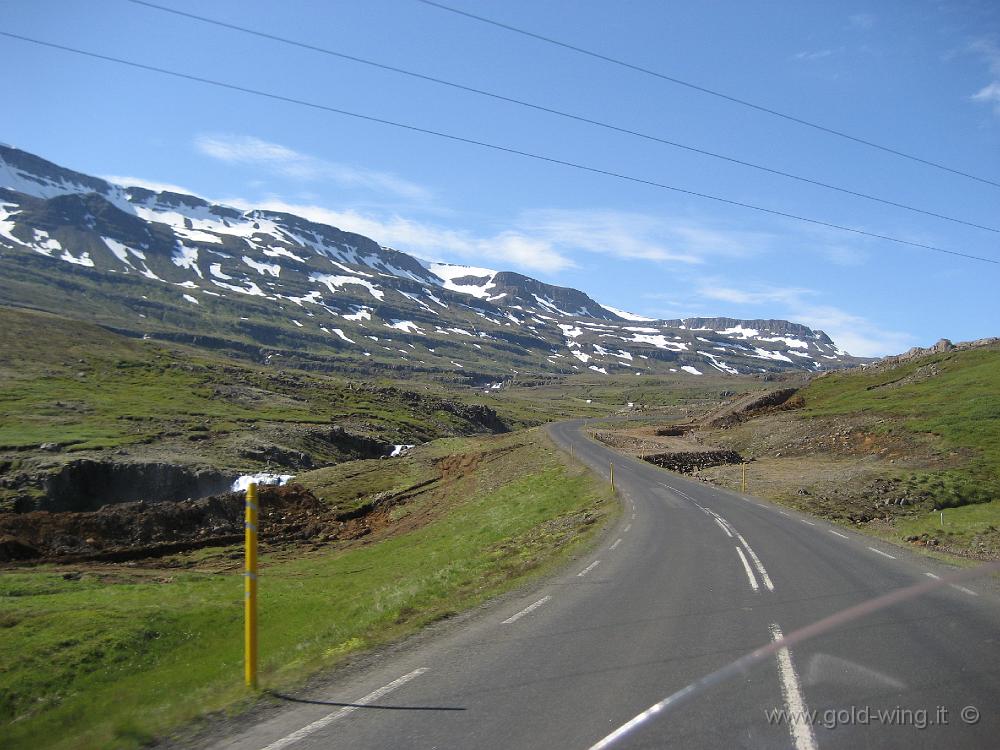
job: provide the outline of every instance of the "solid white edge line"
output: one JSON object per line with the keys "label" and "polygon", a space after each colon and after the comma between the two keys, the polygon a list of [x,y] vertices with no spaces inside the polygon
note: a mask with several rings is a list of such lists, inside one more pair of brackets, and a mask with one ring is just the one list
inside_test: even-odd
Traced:
{"label": "solid white edge line", "polygon": [[787,512],[779,510],[778,512],[782,515],[789,517],[789,515]]}
{"label": "solid white edge line", "polygon": [[551,595],[546,595],[539,600],[528,606],[522,610],[508,618],[503,620],[501,624],[510,624],[533,611],[551,599]]}
{"label": "solid white edge line", "polygon": [[769,591],[774,591],[774,586],[767,572],[759,558],[740,533],[734,530],[735,535],[746,550],[760,575],[762,580]]}
{"label": "solid white edge line", "polygon": [[743,565],[750,584],[753,591],[758,591],[759,587],[756,579],[748,561],[742,550],[737,546],[735,549]]}
{"label": "solid white edge line", "polygon": [[878,554],[890,559],[896,559],[895,557],[887,553],[881,551],[875,548],[869,546],[868,549]]}
{"label": "solid white edge line", "polygon": [[622,538],[618,538],[611,546],[610,544],[609,550],[613,550],[622,542]]}
{"label": "solid white edge line", "polygon": [[732,534],[722,521],[717,518],[716,517],[715,521],[718,526],[725,532],[728,537],[732,538]]}
{"label": "solid white edge line", "polygon": [[[789,719],[788,728],[796,750],[817,750],[818,746],[812,726],[805,718],[808,710],[792,660],[790,651],[786,648],[781,648],[776,654],[780,684]],[[773,641],[778,641],[784,637],[778,624],[772,624],[770,628]]]}
{"label": "solid white edge line", "polygon": [[589,565],[583,570],[577,574],[577,577],[581,577],[584,576],[599,564],[601,560],[596,560]]}
{"label": "solid white edge line", "polygon": [[840,532],[830,529],[828,529],[829,532],[835,535],[844,539],[848,539],[850,538],[846,535]]}
{"label": "solid white edge line", "polygon": [[925,575],[931,578],[936,580],[940,580],[939,576],[933,573],[929,572],[925,572]]}
{"label": "solid white edge line", "polygon": [[370,693],[357,701],[353,705],[345,706],[266,746],[261,750],[281,750],[324,728],[335,721],[374,701],[424,673],[429,669],[421,667],[407,674]]}

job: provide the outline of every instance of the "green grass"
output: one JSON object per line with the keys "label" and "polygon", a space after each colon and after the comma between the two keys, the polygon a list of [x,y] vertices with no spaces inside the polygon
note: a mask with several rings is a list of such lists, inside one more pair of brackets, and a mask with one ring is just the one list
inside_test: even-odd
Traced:
{"label": "green grass", "polygon": [[896,430],[929,439],[943,457],[951,457],[955,467],[913,472],[905,477],[909,491],[941,508],[989,502],[1000,497],[1000,347],[991,347],[932,355],[886,371],[837,373],[814,380],[802,393],[805,400],[804,416],[821,417],[865,412],[885,417],[884,431]]}
{"label": "green grass", "polygon": [[393,460],[393,471],[386,471],[385,461],[376,459],[348,462],[297,476],[296,481],[305,485],[318,497],[339,510],[351,510],[361,505],[375,495],[382,493],[396,493],[435,477],[436,473],[424,459],[427,451],[421,451],[418,457],[410,455]]}
{"label": "green grass", "polygon": [[896,521],[896,527],[904,537],[917,537],[921,539],[937,539],[940,544],[955,548],[968,549],[980,555],[996,557],[1000,552],[1000,500],[995,500],[990,502],[937,511],[901,518]]}
{"label": "green grass", "polygon": [[[601,524],[590,522],[614,511],[607,488],[577,466],[567,466],[544,437],[532,432],[461,442],[457,447],[482,451],[481,464],[434,497],[439,511],[431,522],[405,534],[364,546],[327,549],[288,559],[262,557],[260,614],[262,686],[287,689],[315,670],[334,665],[348,653],[400,637],[429,622],[480,602],[546,569],[585,542]],[[120,569],[104,582],[105,568],[68,581],[56,570],[41,568],[0,574],[0,746],[7,748],[133,748],[209,711],[246,707],[252,696],[241,686],[242,581],[238,571]],[[428,461],[457,446],[431,444],[426,448]],[[394,475],[396,463],[384,460],[382,472]]]}

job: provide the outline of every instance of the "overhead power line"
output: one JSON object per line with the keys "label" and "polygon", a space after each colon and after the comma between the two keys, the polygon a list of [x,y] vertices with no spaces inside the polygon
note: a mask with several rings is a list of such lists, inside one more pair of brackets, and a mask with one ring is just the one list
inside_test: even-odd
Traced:
{"label": "overhead power line", "polygon": [[1000,265],[1000,260],[948,249],[790,213],[666,184],[617,172],[462,136],[346,110],[319,103],[230,83],[55,43],[0,30],[0,35],[32,44],[203,84],[349,117],[368,122],[376,123],[522,157],[670,191],[841,231],[959,257]]}
{"label": "overhead power line", "polygon": [[811,121],[672,76],[617,58],[565,42],[431,0],[416,0],[421,3],[528,37],[644,74],[746,107],[801,125],[934,168],[1000,188],[1000,182],[979,176],[887,146]]}
{"label": "overhead power line", "polygon": [[685,144],[624,127],[488,91],[326,48],[208,17],[183,11],[144,0],[127,0],[132,3],[212,25],[364,65],[524,107],[691,152],[849,195],[944,220],[1000,234],[1000,229],[857,191]]}

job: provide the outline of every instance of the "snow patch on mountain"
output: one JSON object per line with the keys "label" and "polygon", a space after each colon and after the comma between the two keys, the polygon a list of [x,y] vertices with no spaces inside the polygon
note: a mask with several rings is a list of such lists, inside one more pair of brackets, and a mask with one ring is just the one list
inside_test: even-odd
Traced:
{"label": "snow patch on mountain", "polygon": [[407,333],[416,333],[422,335],[426,335],[422,329],[417,324],[412,321],[406,320],[392,320],[390,323],[384,324],[389,328],[397,329]]}
{"label": "snow patch on mountain", "polygon": [[424,266],[442,281],[442,286],[447,289],[469,295],[481,299],[490,299],[489,290],[495,287],[493,280],[498,272],[490,269],[454,264],[434,262],[427,262]]}
{"label": "snow patch on mountain", "polygon": [[199,278],[204,278],[201,270],[198,265],[198,257],[199,253],[197,248],[187,246],[179,242],[172,257],[172,262],[177,266],[181,268],[193,271]]}
{"label": "snow patch on mountain", "polygon": [[281,270],[281,267],[278,263],[270,264],[262,262],[258,262],[247,256],[243,256],[242,261],[248,266],[255,270],[261,275],[268,274],[275,278],[279,278]]}
{"label": "snow patch on mountain", "polygon": [[350,285],[355,285],[365,287],[374,298],[380,301],[384,299],[384,291],[369,281],[353,276],[338,276],[318,273],[314,273],[309,276],[311,281],[326,285],[332,294],[336,292],[341,286]]}
{"label": "snow patch on mountain", "polygon": [[642,316],[626,311],[608,305],[600,304],[601,307],[622,319],[635,322],[654,322],[655,319]]}

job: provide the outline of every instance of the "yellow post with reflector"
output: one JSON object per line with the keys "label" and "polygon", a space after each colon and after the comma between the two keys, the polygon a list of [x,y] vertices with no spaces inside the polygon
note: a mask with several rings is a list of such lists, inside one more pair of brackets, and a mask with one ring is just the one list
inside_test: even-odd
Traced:
{"label": "yellow post with reflector", "polygon": [[256,483],[250,483],[246,491],[245,508],[245,564],[244,579],[245,613],[245,680],[247,687],[255,690],[257,686],[258,642],[257,604],[258,583],[257,578],[258,566],[257,557],[258,535],[258,495]]}
{"label": "yellow post with reflector", "polygon": [[746,464],[744,461],[742,464],[742,493],[746,494]]}
{"label": "yellow post with reflector", "polygon": [[613,462],[609,462],[610,466],[610,479],[611,489],[613,493],[615,491],[614,474],[614,466]]}

